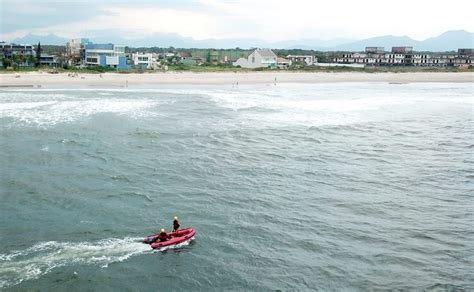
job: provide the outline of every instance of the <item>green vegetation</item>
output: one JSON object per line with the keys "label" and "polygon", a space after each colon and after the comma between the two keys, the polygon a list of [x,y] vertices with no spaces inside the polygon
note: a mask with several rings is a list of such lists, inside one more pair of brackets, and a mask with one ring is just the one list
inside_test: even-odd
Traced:
{"label": "green vegetation", "polygon": [[333,57],[331,53],[324,52],[312,50],[296,49],[276,49],[272,51],[279,57],[283,57],[286,58],[286,56],[291,55],[310,55],[315,56],[318,60],[319,63],[325,63],[330,62]]}
{"label": "green vegetation", "polygon": [[[344,72],[386,73],[404,73],[427,72],[474,72],[474,68],[467,69],[463,69],[452,67],[437,68],[429,67],[385,67],[365,68],[343,67],[319,67],[309,66],[296,69],[280,69],[262,68],[250,69],[235,67],[228,65],[194,65],[176,64],[174,65],[169,65],[167,71],[174,72],[179,72],[183,71],[190,72],[290,72],[325,72],[329,73]],[[76,73],[96,74],[109,72],[113,72],[125,74],[136,73],[140,74],[142,73],[167,72],[164,70],[147,70],[137,69],[119,70],[112,68],[97,67],[81,68],[70,67],[66,68],[32,67],[16,67],[8,69],[2,66],[0,73],[23,72],[37,72],[60,73]],[[3,60],[5,65],[8,61]]]}
{"label": "green vegetation", "polygon": [[169,65],[168,68],[169,71],[181,71],[204,72],[222,72],[226,71],[230,72],[249,71],[253,71],[250,69],[245,69],[238,67],[233,66],[230,64],[219,64],[205,63],[201,65],[195,65],[179,64]]}

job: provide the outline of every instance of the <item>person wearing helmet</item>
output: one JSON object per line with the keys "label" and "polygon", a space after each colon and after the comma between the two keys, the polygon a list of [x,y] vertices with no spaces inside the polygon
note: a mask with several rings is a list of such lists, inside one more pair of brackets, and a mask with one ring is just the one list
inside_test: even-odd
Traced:
{"label": "person wearing helmet", "polygon": [[179,231],[178,230],[180,226],[179,221],[177,216],[175,216],[173,222],[173,232]]}
{"label": "person wearing helmet", "polygon": [[163,227],[157,237],[157,241],[158,240],[161,242],[167,241],[169,239],[168,235],[165,230]]}

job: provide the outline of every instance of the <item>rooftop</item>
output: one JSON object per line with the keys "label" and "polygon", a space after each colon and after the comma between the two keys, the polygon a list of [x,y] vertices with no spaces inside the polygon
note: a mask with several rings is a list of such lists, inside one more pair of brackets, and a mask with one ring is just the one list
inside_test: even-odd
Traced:
{"label": "rooftop", "polygon": [[257,49],[257,52],[263,57],[276,57],[276,55],[269,49]]}

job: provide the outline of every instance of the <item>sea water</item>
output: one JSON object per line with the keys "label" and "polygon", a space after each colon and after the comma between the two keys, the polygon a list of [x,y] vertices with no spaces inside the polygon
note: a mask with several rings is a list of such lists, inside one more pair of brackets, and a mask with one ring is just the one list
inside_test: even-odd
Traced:
{"label": "sea water", "polygon": [[[333,83],[329,84],[277,84],[245,86],[170,86],[158,88],[77,89],[9,89],[0,91],[0,290],[146,290],[306,290],[429,289],[437,290],[474,289],[474,234],[473,221],[474,199],[474,109],[473,84],[429,83],[399,84],[377,83]],[[194,240],[174,249],[156,252],[138,241],[162,228],[170,229],[174,215],[179,216],[183,227],[191,226],[198,230]]]}

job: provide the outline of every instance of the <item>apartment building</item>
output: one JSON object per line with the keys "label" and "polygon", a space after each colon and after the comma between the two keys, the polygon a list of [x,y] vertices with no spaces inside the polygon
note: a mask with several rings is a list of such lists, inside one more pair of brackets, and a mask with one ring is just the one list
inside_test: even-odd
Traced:
{"label": "apartment building", "polygon": [[119,69],[123,69],[127,68],[125,53],[125,45],[117,45],[109,43],[107,44],[101,44],[87,43],[84,47],[85,52],[84,57],[85,62],[83,63],[87,66],[98,66],[115,68]]}
{"label": "apartment building", "polygon": [[337,55],[332,61],[339,64],[362,64],[366,66],[419,66],[442,67],[448,66],[461,67],[467,67],[472,66],[472,62],[473,54],[472,49],[459,49],[457,54],[455,53],[447,54],[449,53],[428,53],[414,52],[412,47],[392,47],[391,52],[385,52],[383,47],[366,47],[365,52],[361,53],[357,52],[348,52]]}

